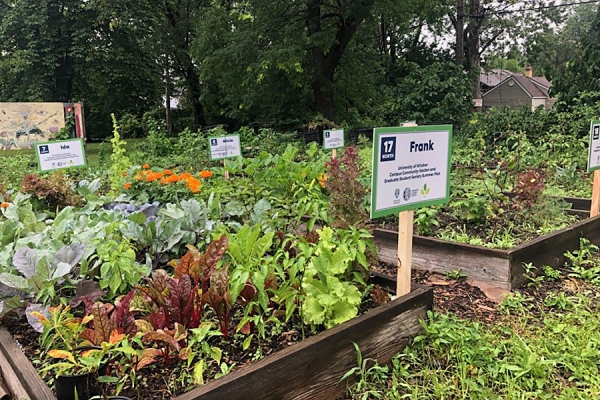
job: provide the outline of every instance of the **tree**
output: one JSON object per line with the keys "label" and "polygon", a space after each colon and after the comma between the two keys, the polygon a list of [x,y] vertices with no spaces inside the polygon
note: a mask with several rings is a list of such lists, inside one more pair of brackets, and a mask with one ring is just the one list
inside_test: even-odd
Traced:
{"label": "tree", "polygon": [[160,69],[156,68],[156,57],[151,40],[152,15],[151,0],[131,0],[126,3],[94,0],[7,0],[0,3],[0,82],[0,101],[42,101],[55,102],[84,101],[86,108],[86,122],[91,136],[103,136],[110,132],[110,112],[121,114],[129,112],[138,113],[160,102]]}
{"label": "tree", "polygon": [[192,44],[197,37],[196,24],[200,18],[202,11],[211,3],[206,0],[162,0],[162,23],[157,28],[164,53],[167,58],[167,68],[172,68],[175,81],[179,79],[183,87],[184,98],[193,110],[195,128],[206,125],[206,119],[203,105],[201,101],[202,91],[202,85],[200,80],[199,63],[192,55]]}
{"label": "tree", "polygon": [[600,101],[600,7],[597,7],[594,19],[587,33],[581,37],[579,44],[581,51],[574,59],[568,61],[564,74],[558,75],[553,82],[553,91],[558,97],[561,103],[566,106],[573,106],[580,103],[589,104],[594,104]]}

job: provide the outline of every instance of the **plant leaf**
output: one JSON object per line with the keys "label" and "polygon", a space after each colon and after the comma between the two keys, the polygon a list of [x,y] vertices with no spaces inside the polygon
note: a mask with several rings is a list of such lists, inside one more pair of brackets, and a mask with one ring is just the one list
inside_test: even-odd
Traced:
{"label": "plant leaf", "polygon": [[37,266],[39,262],[40,258],[35,251],[28,247],[23,247],[15,252],[13,259],[13,264],[20,273],[28,279],[36,275],[37,271]]}

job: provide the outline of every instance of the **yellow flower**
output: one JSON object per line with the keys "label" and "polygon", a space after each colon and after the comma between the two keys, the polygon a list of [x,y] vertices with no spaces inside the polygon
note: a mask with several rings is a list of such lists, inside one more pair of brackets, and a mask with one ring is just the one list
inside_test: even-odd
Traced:
{"label": "yellow flower", "polygon": [[324,173],[321,173],[318,178],[319,183],[321,186],[321,187],[325,188],[327,180],[328,180],[328,175]]}

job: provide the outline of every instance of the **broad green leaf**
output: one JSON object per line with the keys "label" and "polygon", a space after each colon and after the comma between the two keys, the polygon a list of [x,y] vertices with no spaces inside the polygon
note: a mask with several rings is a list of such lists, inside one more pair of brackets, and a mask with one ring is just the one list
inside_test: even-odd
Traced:
{"label": "broad green leaf", "polygon": [[20,276],[8,273],[0,273],[0,282],[9,287],[16,289],[23,290],[29,290],[29,285],[28,280]]}

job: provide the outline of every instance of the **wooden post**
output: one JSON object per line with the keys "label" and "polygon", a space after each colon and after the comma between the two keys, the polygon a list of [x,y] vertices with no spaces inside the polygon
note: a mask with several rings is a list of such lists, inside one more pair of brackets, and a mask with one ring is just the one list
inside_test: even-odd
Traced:
{"label": "wooden post", "polygon": [[407,211],[399,212],[398,243],[398,254],[397,277],[396,296],[399,297],[410,292],[411,288],[412,247],[413,237],[413,230],[414,210]]}
{"label": "wooden post", "polygon": [[224,159],[223,162],[224,172],[224,176],[226,180],[229,180],[230,177],[229,172],[226,168],[226,159]]}
{"label": "wooden post", "polygon": [[332,149],[332,159],[336,159],[337,157],[337,151],[336,149]]}
{"label": "wooden post", "polygon": [[592,194],[590,214],[590,218],[597,216],[599,212],[600,202],[600,170],[595,170],[593,177],[593,190]]}

